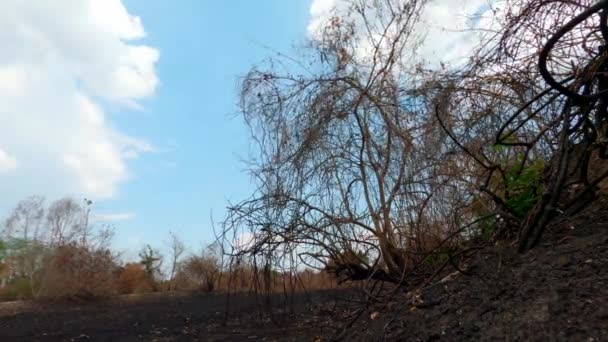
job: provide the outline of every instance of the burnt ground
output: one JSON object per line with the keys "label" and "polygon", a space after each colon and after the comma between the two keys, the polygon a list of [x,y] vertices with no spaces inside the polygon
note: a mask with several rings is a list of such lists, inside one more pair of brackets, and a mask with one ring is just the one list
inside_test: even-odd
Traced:
{"label": "burnt ground", "polygon": [[0,305],[0,341],[205,341],[310,341],[317,336],[323,335],[324,331],[316,327],[303,327],[297,323],[302,315],[311,315],[310,306],[315,303],[326,305],[335,301],[337,291],[319,291],[310,293],[299,293],[290,297],[275,295],[271,297],[273,310],[269,311],[265,299],[251,294],[232,294],[226,315],[226,295],[169,295],[165,294],[121,297],[111,300],[97,303],[67,304],[5,303]]}
{"label": "burnt ground", "polygon": [[0,304],[0,341],[203,341],[310,341],[324,332],[316,327],[303,327],[299,322],[299,317],[311,314],[311,304],[321,304],[325,306],[335,301],[336,291],[319,291],[315,292],[294,294],[292,298],[275,294],[271,298],[273,310],[268,310],[267,301],[253,294],[231,294],[229,305],[226,305],[226,295],[159,294],[154,295],[125,296],[101,302],[77,304],[45,303],[47,304],[17,302]]}
{"label": "burnt ground", "polygon": [[[596,210],[586,212],[555,226],[546,234],[545,243],[524,255],[516,253],[513,247],[503,244],[487,248],[471,260],[466,271],[467,275],[458,272],[448,281],[431,286],[412,295],[397,293],[388,301],[371,305],[361,313],[360,318],[353,321],[357,311],[353,308],[344,312],[342,321],[353,323],[350,328],[342,331],[342,338],[346,341],[515,341],[608,341],[608,209]],[[319,320],[315,324],[322,325],[325,321]]]}
{"label": "burnt ground", "polygon": [[412,295],[399,290],[389,299],[363,307],[350,290],[328,291],[294,295],[291,313],[282,296],[274,296],[272,315],[261,313],[259,297],[243,294],[231,296],[228,319],[225,323],[226,296],[170,295],[122,297],[110,301],[77,305],[51,305],[12,303],[0,305],[0,341],[325,341],[336,336],[345,341],[465,341],[471,340],[494,341],[608,341],[608,210],[596,208],[553,227],[547,234],[543,244],[527,254],[517,254],[512,246],[501,244],[484,249],[466,265],[466,274],[455,272],[449,280],[430,286]]}

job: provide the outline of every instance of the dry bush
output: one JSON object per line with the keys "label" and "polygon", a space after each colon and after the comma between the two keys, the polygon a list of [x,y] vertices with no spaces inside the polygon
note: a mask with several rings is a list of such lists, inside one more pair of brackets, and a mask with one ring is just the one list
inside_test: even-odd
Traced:
{"label": "dry bush", "polygon": [[[462,71],[431,81],[425,91],[435,96],[432,107],[446,132],[465,157],[476,164],[480,172],[476,175],[477,197],[490,204],[488,211],[500,214],[508,223],[502,229],[505,234],[517,240],[519,251],[524,252],[534,247],[540,242],[544,232],[552,223],[579,211],[592,201],[607,172],[593,172],[591,162],[598,157],[608,159],[608,142],[605,138],[608,125],[606,74],[608,63],[606,49],[608,38],[606,23],[608,5],[605,1],[577,0],[536,1],[518,0],[506,2],[497,17],[498,27],[495,36],[487,40]],[[563,201],[566,192],[571,201]]]}
{"label": "dry bush", "polygon": [[198,289],[208,292],[212,292],[216,287],[221,271],[219,263],[216,258],[209,256],[191,256],[184,261],[180,267],[181,276],[187,278],[191,283],[195,284]]}
{"label": "dry bush", "polygon": [[336,288],[338,284],[337,283],[335,277],[327,272],[321,271],[316,271],[308,269],[303,271],[298,272],[297,276],[299,279],[299,283],[298,290],[300,291],[323,290]]}
{"label": "dry bush", "polygon": [[[221,249],[218,243],[212,243],[202,248],[198,254],[193,254],[189,256],[172,268],[176,268],[175,276],[172,281],[177,289],[193,290],[209,292],[216,291],[220,285],[220,281],[223,274]],[[178,260],[174,258],[174,263]]]}
{"label": "dry bush", "polygon": [[45,259],[43,267],[38,279],[40,286],[37,297],[47,299],[91,299],[105,297],[112,295],[116,292],[114,280],[116,265],[115,259],[110,250],[106,249],[92,249],[71,244],[57,246]]}
{"label": "dry bush", "polygon": [[119,269],[115,277],[115,287],[118,293],[123,294],[144,293],[154,291],[154,285],[146,273],[144,267],[139,263],[128,263]]}
{"label": "dry bush", "polygon": [[257,276],[254,271],[254,267],[250,264],[241,262],[234,265],[225,271],[219,282],[220,288],[228,292],[250,292],[256,290],[256,282]]}
{"label": "dry bush", "polygon": [[323,270],[315,270],[311,269],[297,270],[296,268],[284,267],[279,265],[273,266],[263,261],[259,266],[255,260],[250,260],[240,259],[222,272],[218,280],[217,291],[233,293],[244,292],[253,292],[259,294],[266,294],[279,293],[287,295],[299,292],[317,290],[333,289],[337,287],[336,278],[331,274]]}
{"label": "dry bush", "polygon": [[112,231],[108,229],[97,229],[89,223],[89,218],[91,201],[86,200],[81,204],[69,198],[60,199],[46,207],[41,197],[33,196],[18,203],[9,216],[3,223],[2,238],[6,243],[5,262],[10,265],[10,280],[19,289],[29,288],[29,297],[51,298],[90,297],[106,296],[112,293],[111,274],[115,259],[107,247],[112,236]]}
{"label": "dry bush", "polygon": [[179,266],[173,278],[169,283],[168,288],[179,291],[200,291],[200,284],[194,280],[191,276],[181,270]]}

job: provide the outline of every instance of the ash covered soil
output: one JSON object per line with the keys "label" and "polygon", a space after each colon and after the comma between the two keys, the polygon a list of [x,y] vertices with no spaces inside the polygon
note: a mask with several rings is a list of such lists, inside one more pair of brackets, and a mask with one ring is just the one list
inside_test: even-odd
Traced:
{"label": "ash covered soil", "polygon": [[154,295],[124,296],[101,302],[76,304],[39,303],[17,302],[0,304],[0,341],[259,341],[309,341],[325,333],[317,327],[306,327],[299,323],[300,317],[312,314],[311,308],[313,304],[327,305],[335,300],[336,291],[318,291],[310,293],[299,293],[289,297],[276,295],[271,298],[273,305],[272,316],[266,308],[264,299],[250,294],[232,294],[227,308],[225,295],[160,294]]}
{"label": "ash covered soil", "polygon": [[337,337],[345,341],[455,341],[466,340],[547,341],[608,341],[608,209],[593,209],[552,227],[539,247],[525,254],[518,254],[511,245],[501,244],[484,249],[468,263],[465,274],[456,273],[450,280],[427,287],[413,296],[398,290],[391,298],[365,307],[344,297],[353,298],[351,289],[297,294],[291,299],[293,312],[287,312],[283,296],[273,296],[274,307],[272,315],[260,313],[260,299],[252,295],[241,294],[232,296],[226,322],[226,296],[215,295],[199,296],[191,295],[123,297],[104,302],[84,304],[58,304],[8,303],[0,305],[0,341],[294,341],[325,341]]}
{"label": "ash covered soil", "polygon": [[[466,271],[468,275],[458,273],[452,280],[431,286],[419,292],[413,297],[398,293],[387,303],[378,303],[367,308],[349,329],[342,331],[341,337],[346,341],[462,341],[476,340],[489,341],[608,341],[608,209],[593,209],[552,227],[539,247],[525,254],[518,254],[512,246],[501,244],[483,250],[470,263]],[[354,310],[344,312],[344,321],[352,320]]]}

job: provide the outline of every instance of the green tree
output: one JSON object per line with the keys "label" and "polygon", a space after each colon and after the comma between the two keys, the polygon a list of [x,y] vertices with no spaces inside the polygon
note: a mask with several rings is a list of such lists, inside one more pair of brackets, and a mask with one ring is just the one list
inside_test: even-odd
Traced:
{"label": "green tree", "polygon": [[139,253],[140,262],[143,266],[146,274],[151,280],[154,280],[156,276],[160,273],[160,267],[162,266],[163,258],[159,251],[153,248],[149,245],[146,245]]}

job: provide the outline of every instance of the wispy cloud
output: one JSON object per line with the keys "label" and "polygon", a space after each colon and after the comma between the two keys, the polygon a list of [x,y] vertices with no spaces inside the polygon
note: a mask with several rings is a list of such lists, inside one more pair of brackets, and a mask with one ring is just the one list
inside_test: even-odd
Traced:
{"label": "wispy cloud", "polygon": [[[418,56],[433,65],[437,65],[441,62],[446,63],[457,63],[467,58],[478,44],[481,33],[492,25],[493,12],[492,7],[504,2],[504,0],[430,0],[425,6],[421,14],[420,23],[415,27],[416,35],[424,38],[418,49]],[[348,11],[352,2],[348,0],[313,0],[310,9],[310,17],[307,29],[310,36],[314,39],[319,36],[332,17],[343,15]],[[366,36],[362,36],[357,42],[362,45],[361,50],[365,52],[368,44]],[[407,0],[396,0],[396,2],[404,2]]]}
{"label": "wispy cloud", "polygon": [[98,214],[94,214],[92,219],[96,222],[107,223],[112,222],[116,222],[127,221],[132,219],[136,217],[135,213],[126,212],[128,213],[120,213]]}

